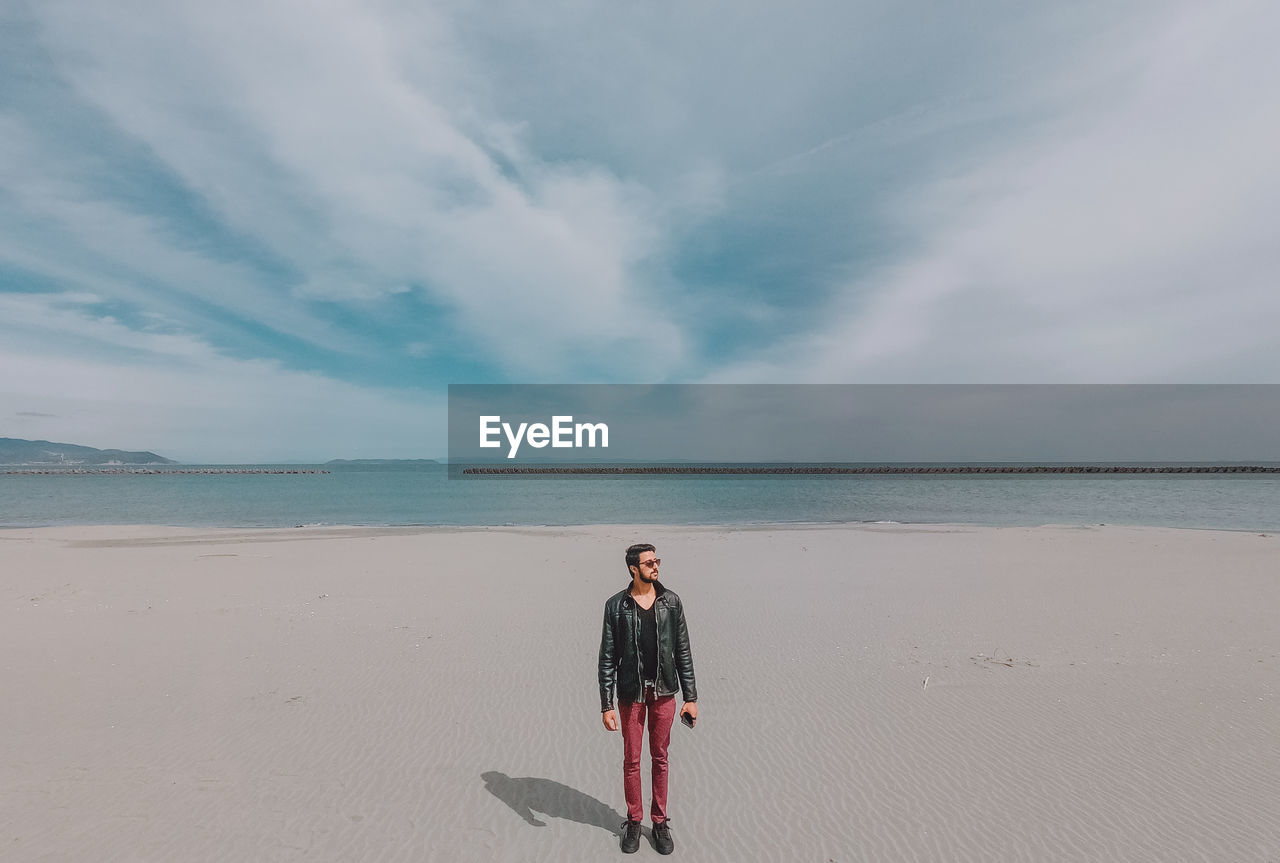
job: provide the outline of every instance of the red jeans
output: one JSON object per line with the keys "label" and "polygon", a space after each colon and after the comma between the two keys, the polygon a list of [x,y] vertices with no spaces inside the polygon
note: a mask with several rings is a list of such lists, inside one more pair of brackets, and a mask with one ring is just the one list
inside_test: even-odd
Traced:
{"label": "red jeans", "polygon": [[652,792],[651,817],[654,824],[667,820],[666,810],[668,787],[668,750],[672,726],[676,711],[675,695],[655,697],[652,689],[646,689],[647,702],[643,703],[619,702],[618,708],[624,745],[624,763],[623,767],[624,787],[629,821],[643,821],[643,809],[640,765],[643,734],[647,716],[649,731],[649,748],[652,761]]}

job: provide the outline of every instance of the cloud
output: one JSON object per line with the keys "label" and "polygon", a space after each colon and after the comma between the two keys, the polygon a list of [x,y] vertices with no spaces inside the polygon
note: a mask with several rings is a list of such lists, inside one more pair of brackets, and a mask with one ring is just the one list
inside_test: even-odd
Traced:
{"label": "cloud", "polygon": [[1273,142],[1280,138],[1280,97],[1264,83],[1274,77],[1273,42],[1280,14],[1264,3],[1182,4],[1144,33],[1140,47],[1106,41],[1072,57],[1022,96],[1029,103],[1040,100],[1048,118],[1003,140],[993,135],[980,159],[960,173],[899,195],[895,206],[898,229],[912,240],[895,259],[846,278],[824,311],[828,323],[712,375],[719,380],[1002,382],[1094,381],[1275,382],[1280,375],[1280,355],[1271,325],[1280,313],[1280,254],[1271,234],[1280,214],[1280,177],[1274,170]]}
{"label": "cloud", "polygon": [[[470,117],[444,85],[465,86],[463,61],[451,52],[448,24],[429,14],[346,3],[273,5],[233,3],[198,6],[143,5],[94,11],[58,3],[34,7],[60,68],[82,97],[144,145],[235,234],[252,237],[297,275],[288,285],[251,281],[254,298],[227,296],[229,305],[294,308],[265,317],[272,327],[300,317],[296,300],[342,303],[345,314],[359,315],[358,305],[412,288],[450,312],[450,323],[506,374],[531,378],[582,373],[581,357],[592,356],[600,374],[639,372],[618,323],[645,309],[649,344],[662,348],[646,360],[661,372],[679,362],[684,348],[681,332],[650,299],[637,267],[661,248],[662,209],[646,191],[597,166],[546,162],[524,147],[516,130],[500,119]],[[174,283],[173,249],[142,249],[140,257],[167,284]],[[74,232],[83,243],[111,243],[110,219],[100,218]],[[398,35],[401,14],[412,15],[413,43]],[[217,296],[208,282],[190,289]],[[227,278],[231,291],[244,280]]]}
{"label": "cloud", "polygon": [[[58,295],[0,296],[0,320],[4,321],[0,366],[7,372],[0,384],[0,402],[20,408],[16,414],[37,420],[23,425],[23,436],[65,441],[106,448],[143,449],[188,462],[226,462],[321,461],[336,457],[436,457],[444,451],[444,398],[413,391],[352,385],[317,373],[292,371],[273,361],[241,360],[224,356],[193,335],[137,332],[108,317],[98,318]],[[47,332],[75,335],[78,350],[71,350],[64,341],[51,350]]]}
{"label": "cloud", "polygon": [[263,275],[250,266],[174,240],[168,212],[138,212],[111,200],[91,196],[78,178],[42,154],[42,141],[20,122],[0,116],[0,183],[13,207],[0,246],[2,259],[67,285],[77,286],[82,294],[104,300],[123,301],[210,329],[226,325],[217,315],[266,322],[272,331],[333,350],[352,352],[362,347],[359,341],[323,321],[264,282]]}

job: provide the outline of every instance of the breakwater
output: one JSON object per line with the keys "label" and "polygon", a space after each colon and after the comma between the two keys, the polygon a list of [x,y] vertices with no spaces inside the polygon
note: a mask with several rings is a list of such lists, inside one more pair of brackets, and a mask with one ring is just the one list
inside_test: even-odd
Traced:
{"label": "breakwater", "polygon": [[1280,466],[1272,465],[768,465],[760,466],[738,465],[566,465],[562,466],[532,465],[467,466],[460,471],[465,475],[782,475],[876,475],[1043,474],[1280,474]]}

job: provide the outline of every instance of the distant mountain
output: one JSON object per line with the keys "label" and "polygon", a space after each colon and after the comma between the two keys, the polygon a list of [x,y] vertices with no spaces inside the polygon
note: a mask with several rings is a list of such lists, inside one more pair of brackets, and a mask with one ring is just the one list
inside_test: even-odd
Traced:
{"label": "distant mountain", "polygon": [[439,462],[434,459],[375,459],[366,458],[362,459],[331,459],[324,464],[329,465],[393,465],[402,464],[406,465],[417,464],[438,464]]}
{"label": "distant mountain", "polygon": [[111,449],[102,450],[91,447],[39,440],[35,441],[0,437],[0,464],[54,466],[100,466],[104,465],[177,464],[177,462],[150,452],[134,452]]}

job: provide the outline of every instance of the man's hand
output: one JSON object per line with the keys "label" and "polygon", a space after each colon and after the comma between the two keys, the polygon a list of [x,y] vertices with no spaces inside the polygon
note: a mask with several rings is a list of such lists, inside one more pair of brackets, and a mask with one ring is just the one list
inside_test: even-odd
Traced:
{"label": "man's hand", "polygon": [[609,731],[617,731],[619,726],[616,710],[611,709],[602,713],[602,721],[605,728]]}
{"label": "man's hand", "polygon": [[689,714],[692,720],[696,723],[697,717],[697,702],[687,702],[682,706],[681,714]]}

